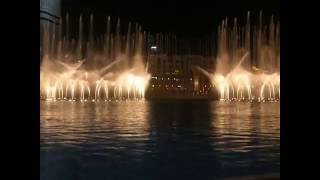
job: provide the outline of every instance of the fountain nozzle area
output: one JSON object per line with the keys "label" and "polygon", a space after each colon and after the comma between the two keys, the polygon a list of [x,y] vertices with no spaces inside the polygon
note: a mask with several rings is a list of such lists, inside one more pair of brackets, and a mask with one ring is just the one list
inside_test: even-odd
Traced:
{"label": "fountain nozzle area", "polygon": [[212,74],[202,68],[198,66],[197,69],[201,72],[207,77],[209,78],[212,84],[218,91],[220,96],[220,100],[225,101],[256,101],[260,102],[271,101],[280,101],[280,76],[278,73],[268,74],[262,72],[260,73],[253,73],[245,70],[240,66],[236,66],[236,69],[232,70],[232,71],[225,75],[217,73]]}

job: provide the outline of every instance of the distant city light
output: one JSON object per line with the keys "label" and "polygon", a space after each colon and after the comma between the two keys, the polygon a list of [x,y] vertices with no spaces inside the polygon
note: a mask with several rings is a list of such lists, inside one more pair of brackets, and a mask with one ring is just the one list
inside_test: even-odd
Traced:
{"label": "distant city light", "polygon": [[151,46],[151,49],[156,50],[157,48],[157,46]]}

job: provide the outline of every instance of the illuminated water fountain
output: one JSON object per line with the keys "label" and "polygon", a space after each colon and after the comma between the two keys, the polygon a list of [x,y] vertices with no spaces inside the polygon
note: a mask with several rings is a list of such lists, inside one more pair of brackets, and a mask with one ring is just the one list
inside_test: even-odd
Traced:
{"label": "illuminated water fountain", "polygon": [[[138,24],[133,25],[130,21],[124,26],[120,23],[120,19],[106,18],[106,30],[102,35],[96,35],[94,27],[94,16],[90,15],[88,26],[88,36],[85,35],[83,17],[79,16],[78,32],[72,36],[70,31],[69,14],[55,31],[50,27],[44,26],[43,58],[41,66],[41,77],[40,97],[47,100],[88,101],[96,102],[101,101],[133,99],[143,99],[150,77],[146,60],[149,53],[149,33],[143,32]],[[215,59],[216,65],[213,71],[200,66],[196,68],[209,78],[219,94],[221,101],[280,101],[280,22],[275,23],[272,16],[267,26],[263,22],[262,12],[257,19],[257,23],[252,23],[249,12],[245,24],[241,25],[236,18],[229,25],[227,17],[218,28],[217,51]],[[181,51],[177,47],[176,36],[170,34],[164,36],[160,33],[155,36],[155,47],[158,52],[171,55],[180,54],[187,54],[191,52],[184,45]],[[201,50],[206,56],[211,53],[209,40],[206,40]]]}
{"label": "illuminated water fountain", "polygon": [[[83,22],[82,16],[79,17],[79,27],[76,42],[75,38],[71,38],[69,32],[69,17],[67,14],[65,24],[62,23],[56,31],[49,36],[50,27],[44,27],[44,42],[43,52],[44,56],[42,61],[40,78],[41,82],[40,93],[40,98],[48,100],[63,100],[74,101],[78,100],[82,102],[89,101],[107,101],[113,99],[140,99],[144,98],[144,92],[149,80],[149,75],[147,72],[143,56],[145,49],[145,33],[141,32],[141,27],[137,24],[134,32],[131,32],[131,23],[129,23],[126,37],[121,35],[120,26],[120,20],[117,18],[115,32],[111,32],[112,26],[111,19],[109,16],[106,21],[106,33],[99,37],[94,37],[94,19],[93,15],[90,16],[89,31],[87,42],[85,42]],[[62,33],[64,26],[66,30],[63,37]]]}
{"label": "illuminated water fountain", "polygon": [[218,29],[218,50],[215,73],[213,74],[207,73],[209,72],[199,66],[198,69],[211,79],[213,86],[215,86],[220,96],[220,99],[224,101],[253,101],[255,100],[260,102],[269,101],[276,101],[280,100],[280,35],[279,33],[280,23],[275,24],[272,16],[268,26],[263,26],[262,19],[262,14],[260,11],[259,22],[257,26],[250,24],[250,12],[248,12],[247,20],[245,26],[241,27],[238,23],[235,17],[232,28],[228,27],[228,19],[223,20],[221,25]]}

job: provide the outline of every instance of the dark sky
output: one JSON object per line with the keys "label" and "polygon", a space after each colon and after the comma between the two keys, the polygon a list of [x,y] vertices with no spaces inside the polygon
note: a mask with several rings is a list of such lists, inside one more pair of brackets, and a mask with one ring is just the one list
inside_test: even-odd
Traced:
{"label": "dark sky", "polygon": [[95,14],[95,18],[98,25],[98,29],[102,30],[105,25],[103,21],[107,15],[111,15],[113,17],[120,17],[122,22],[130,20],[142,24],[143,28],[152,32],[166,32],[171,31],[184,36],[196,37],[216,31],[218,25],[224,17],[228,17],[232,18],[236,16],[241,19],[245,19],[247,11],[250,10],[252,14],[256,13],[260,10],[262,10],[264,14],[269,16],[272,14],[279,18],[280,6],[280,0],[225,0],[201,2],[197,0],[187,1],[167,1],[163,0],[159,1],[155,0],[143,1],[137,1],[133,0],[129,1],[101,0],[62,0],[62,12],[64,15],[67,10],[71,16],[78,16],[81,12],[86,16],[91,13]]}

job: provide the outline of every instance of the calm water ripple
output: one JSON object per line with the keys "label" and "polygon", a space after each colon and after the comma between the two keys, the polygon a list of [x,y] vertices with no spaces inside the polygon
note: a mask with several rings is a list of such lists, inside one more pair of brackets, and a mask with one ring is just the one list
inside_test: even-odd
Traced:
{"label": "calm water ripple", "polygon": [[42,180],[79,179],[212,179],[223,177],[257,174],[280,173],[280,110],[279,103],[243,103],[213,102],[199,102],[195,101],[185,102],[114,101],[97,103],[63,102],[49,102],[41,101],[40,140],[40,176]]}

